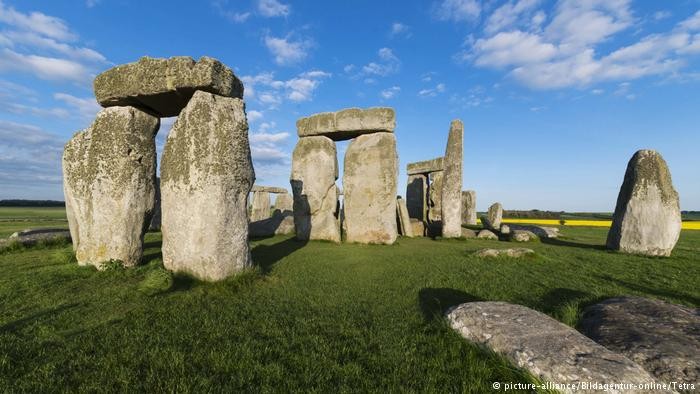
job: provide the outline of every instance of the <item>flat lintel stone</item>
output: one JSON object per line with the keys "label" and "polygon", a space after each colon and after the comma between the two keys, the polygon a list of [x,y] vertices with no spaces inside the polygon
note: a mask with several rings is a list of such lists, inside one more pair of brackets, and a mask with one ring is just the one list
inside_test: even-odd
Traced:
{"label": "flat lintel stone", "polygon": [[352,139],[360,135],[379,132],[393,132],[395,128],[395,112],[393,108],[383,107],[376,107],[367,109],[353,108],[344,109],[336,112],[331,112],[321,113],[302,118],[297,121],[298,137],[319,136],[325,136],[335,141]]}
{"label": "flat lintel stone", "polygon": [[263,192],[279,194],[284,194],[288,193],[287,189],[280,187],[266,186],[254,185],[251,190],[251,192]]}
{"label": "flat lintel stone", "polygon": [[161,117],[177,116],[191,98],[195,91],[200,90],[226,97],[243,98],[243,85],[229,68],[216,59],[203,57],[196,61],[190,57],[180,56],[167,59],[143,57],[136,62],[116,66],[98,75],[94,82],[94,90],[97,101],[104,107],[119,106],[133,106],[150,112]]}
{"label": "flat lintel stone", "polygon": [[444,157],[439,157],[434,159],[410,163],[407,166],[407,171],[408,175],[423,174],[440,171],[444,171]]}

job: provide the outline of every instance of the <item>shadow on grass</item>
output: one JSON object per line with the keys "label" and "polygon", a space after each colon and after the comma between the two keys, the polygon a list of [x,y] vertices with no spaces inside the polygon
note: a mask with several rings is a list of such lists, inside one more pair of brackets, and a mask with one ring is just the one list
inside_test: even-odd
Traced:
{"label": "shadow on grass", "polygon": [[606,275],[602,275],[596,274],[595,276],[600,279],[613,283],[617,285],[639,293],[643,293],[647,295],[651,295],[663,298],[681,300],[691,305],[695,306],[700,305],[700,298],[666,289],[657,289],[629,282]]}
{"label": "shadow on grass", "polygon": [[34,322],[42,319],[48,317],[62,313],[64,311],[75,308],[82,305],[78,303],[71,303],[58,306],[54,308],[45,309],[36,313],[30,315],[10,322],[0,326],[0,333],[16,331],[22,327],[22,326],[29,325]]}
{"label": "shadow on grass", "polygon": [[567,241],[555,238],[549,238],[543,237],[540,239],[542,243],[551,245],[560,246],[573,247],[585,249],[606,250],[606,245],[599,245],[582,243]]}
{"label": "shadow on grass", "polygon": [[449,308],[464,303],[484,300],[459,290],[448,288],[424,288],[419,291],[418,298],[420,308],[426,321],[431,322],[437,320],[442,319]]}
{"label": "shadow on grass", "polygon": [[303,248],[308,242],[298,240],[294,237],[290,237],[280,242],[270,245],[265,245],[263,244],[255,246],[252,250],[253,263],[260,268],[262,274],[268,274],[276,263],[285,257],[290,255],[297,250]]}

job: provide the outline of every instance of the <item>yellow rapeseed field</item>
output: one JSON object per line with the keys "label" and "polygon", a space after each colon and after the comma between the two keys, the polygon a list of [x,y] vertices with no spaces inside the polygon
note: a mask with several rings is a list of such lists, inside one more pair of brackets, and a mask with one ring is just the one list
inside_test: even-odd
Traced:
{"label": "yellow rapeseed field", "polygon": [[[565,220],[565,226],[579,226],[602,227],[610,227],[612,222],[611,220],[578,220],[575,219],[571,220]],[[503,223],[513,223],[528,224],[547,225],[556,226],[561,225],[560,221],[555,219],[509,219],[507,218],[502,220]],[[700,221],[687,221],[682,223],[682,230],[700,230]]]}

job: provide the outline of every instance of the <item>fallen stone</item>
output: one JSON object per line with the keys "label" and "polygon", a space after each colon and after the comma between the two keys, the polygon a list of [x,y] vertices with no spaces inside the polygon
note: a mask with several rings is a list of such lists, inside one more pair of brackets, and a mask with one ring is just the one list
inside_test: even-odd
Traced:
{"label": "fallen stone", "polygon": [[179,116],[167,138],[161,163],[162,225],[163,243],[162,249],[164,266],[171,271],[188,273],[200,279],[214,281],[224,279],[252,265],[248,240],[248,196],[255,179],[248,138],[248,128],[243,100],[197,91]]}
{"label": "fallen stone", "polygon": [[[533,225],[508,224],[507,227],[511,230],[517,230],[528,231],[534,233],[537,237],[542,238],[557,238],[559,235],[559,228],[555,227],[549,227]],[[507,234],[503,232],[503,228],[507,226],[504,224],[501,225],[501,233]]]}
{"label": "fallen stone", "polygon": [[674,381],[697,385],[700,380],[700,310],[676,305],[657,300],[628,296],[608,299],[584,309],[580,323],[581,331],[595,341],[608,349],[622,354],[638,364],[662,382],[670,382]]}
{"label": "fallen stone", "polygon": [[477,235],[477,233],[473,230],[465,228],[462,228],[461,231],[461,237],[464,238],[475,238]]}
{"label": "fallen stone", "polygon": [[423,221],[416,219],[411,218],[410,221],[414,237],[420,237],[425,236],[425,226]]}
{"label": "fallen stone", "polygon": [[251,192],[255,193],[256,192],[263,192],[277,194],[284,194],[288,193],[287,189],[280,187],[262,186],[258,185],[254,185],[252,189],[251,188]]}
{"label": "fallen stone", "polygon": [[396,202],[398,223],[400,225],[399,230],[401,235],[409,237],[414,237],[413,230],[408,213],[405,200],[398,198]]}
{"label": "fallen stone", "polygon": [[511,232],[511,228],[509,225],[505,224],[501,224],[500,229],[500,233],[503,235],[509,235]]}
{"label": "fallen stone", "polygon": [[407,175],[423,175],[428,174],[432,172],[443,171],[444,169],[444,157],[440,157],[433,159],[429,160],[410,163],[407,166]]}
{"label": "fallen stone", "polygon": [[534,241],[539,239],[536,234],[530,231],[522,230],[511,230],[510,233],[510,240],[516,242],[527,242]]}
{"label": "fallen stone", "polygon": [[477,237],[478,238],[496,240],[498,240],[498,236],[490,230],[484,229],[480,231],[479,230]]}
{"label": "fallen stone", "polygon": [[670,172],[666,163],[659,153],[652,150],[640,150],[634,154],[628,164],[624,180],[619,193],[611,227],[608,234],[607,243],[608,249],[616,250],[626,253],[654,256],[669,256],[679,238],[681,227],[681,217],[678,194],[673,186]]}
{"label": "fallen stone", "polygon": [[290,180],[293,193],[294,205],[294,217],[296,237],[300,240],[326,240],[336,242],[341,242],[340,232],[338,191],[335,182],[338,177],[338,167],[335,144],[330,138],[321,136],[300,138],[293,152],[292,159],[292,168]]}
{"label": "fallen stone", "polygon": [[336,141],[352,139],[360,135],[379,132],[387,132],[392,133],[395,128],[395,111],[391,108],[381,107],[363,109],[357,108],[344,109],[336,112],[321,113],[299,119],[296,124],[299,137],[320,136],[326,136]]}
{"label": "fallen stone", "polygon": [[442,205],[442,236],[445,238],[457,238],[461,236],[462,214],[461,192],[462,188],[463,137],[463,123],[459,120],[454,120],[451,122],[444,160],[444,172],[441,201]]}
{"label": "fallen stone", "polygon": [[534,250],[525,248],[510,248],[506,249],[482,249],[474,253],[479,257],[499,257],[503,256],[507,257],[518,258],[528,255],[533,255],[535,254]]}
{"label": "fallen stone", "polygon": [[[504,356],[517,367],[525,369],[541,381],[561,385],[577,385],[581,382],[628,384],[645,384],[652,385],[658,382],[643,369],[630,360],[597,344],[574,329],[544,314],[522,306],[501,302],[473,302],[459,305],[447,311],[447,320],[454,330],[467,340]],[[579,392],[572,388],[558,386],[559,391],[566,393]],[[654,390],[641,390],[624,391],[625,393],[658,392]]]}
{"label": "fallen stone", "polygon": [[477,225],[476,197],[476,192],[472,190],[468,190],[466,191],[462,191],[462,223],[468,225]]}
{"label": "fallen stone", "polygon": [[133,107],[111,107],[100,111],[89,128],[75,134],[65,147],[62,161],[66,212],[77,260],[80,265],[93,265],[100,269],[110,260],[120,261],[124,266],[130,267],[140,263],[143,251],[143,237],[153,215],[155,194],[156,162],[155,137],[159,127],[159,119]]}
{"label": "fallen stone", "polygon": [[398,174],[398,156],[396,150],[396,136],[392,133],[376,133],[367,135],[362,135],[352,140],[346,151],[344,163],[344,174],[343,179],[346,238],[348,242],[385,244],[393,244],[397,236],[396,207],[397,178]]}
{"label": "fallen stone", "polygon": [[250,217],[250,221],[253,222],[270,218],[271,214],[271,210],[270,197],[268,192],[264,191],[253,191],[251,212]]}
{"label": "fallen stone", "polygon": [[173,57],[168,59],[143,57],[139,61],[114,67],[98,75],[94,81],[95,97],[102,107],[123,106],[132,106],[146,110],[160,117],[177,116],[197,90],[204,91],[221,96],[243,98],[243,85],[230,69],[217,60],[207,57],[202,57],[196,62],[190,57]]}
{"label": "fallen stone", "polygon": [[427,220],[428,198],[428,177],[423,174],[417,174],[415,175],[409,175],[407,184],[406,195],[406,203],[409,215],[412,219],[416,219],[422,222]]}
{"label": "fallen stone", "polygon": [[59,242],[63,241],[70,242],[71,240],[70,232],[68,229],[46,228],[39,229],[30,229],[17,232],[14,233],[4,240],[0,240],[0,247],[6,246],[12,243],[18,243],[24,246],[32,246],[44,242]]}

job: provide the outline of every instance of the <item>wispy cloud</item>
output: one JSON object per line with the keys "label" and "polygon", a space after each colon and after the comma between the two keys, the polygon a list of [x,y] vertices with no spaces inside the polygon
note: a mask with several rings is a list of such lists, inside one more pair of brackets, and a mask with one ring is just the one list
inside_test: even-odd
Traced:
{"label": "wispy cloud", "polygon": [[271,108],[275,108],[285,100],[296,102],[308,101],[312,100],[314,93],[324,79],[330,78],[332,75],[327,72],[319,70],[311,70],[302,73],[295,77],[288,80],[276,80],[273,72],[266,72],[251,76],[242,76],[241,79],[245,86],[245,94],[247,100],[255,100]]}
{"label": "wispy cloud", "polygon": [[392,86],[392,87],[385,89],[380,92],[380,96],[384,99],[390,99],[394,98],[400,91],[402,89],[398,86]]}
{"label": "wispy cloud", "polygon": [[389,36],[393,38],[397,37],[401,37],[410,38],[412,35],[411,30],[410,32],[410,27],[402,23],[399,22],[395,22],[391,24],[391,26]]}
{"label": "wispy cloud", "polygon": [[258,0],[257,5],[258,11],[262,16],[267,17],[284,17],[288,16],[291,11],[291,6],[287,4],[284,4],[277,0]]}
{"label": "wispy cloud", "polygon": [[465,21],[473,21],[479,18],[482,9],[480,1],[476,0],[444,0],[434,5],[434,15],[441,20],[451,20],[456,22]]}
{"label": "wispy cloud", "polygon": [[393,50],[385,47],[378,50],[378,60],[369,63],[362,67],[362,75],[386,76],[398,72],[401,66],[401,62],[398,57],[394,54]]}
{"label": "wispy cloud", "polygon": [[294,39],[291,34],[284,37],[276,37],[268,35],[264,37],[264,42],[267,48],[274,57],[274,61],[279,65],[290,65],[298,63],[307,58],[309,49],[313,46],[313,42],[309,39]]}

